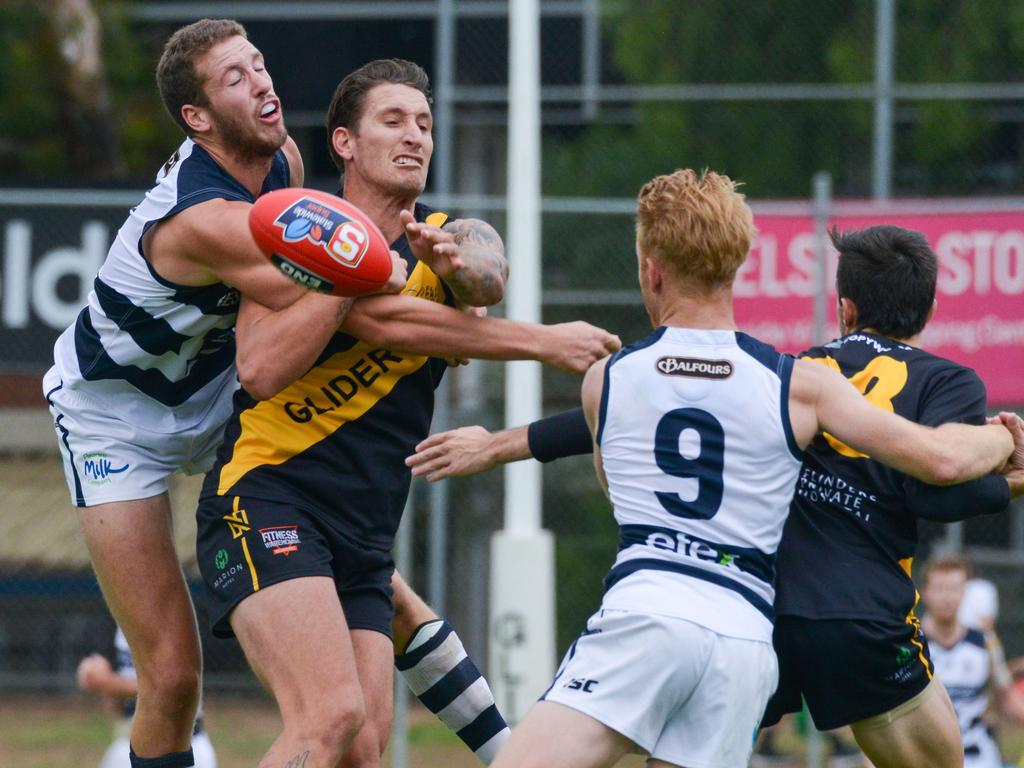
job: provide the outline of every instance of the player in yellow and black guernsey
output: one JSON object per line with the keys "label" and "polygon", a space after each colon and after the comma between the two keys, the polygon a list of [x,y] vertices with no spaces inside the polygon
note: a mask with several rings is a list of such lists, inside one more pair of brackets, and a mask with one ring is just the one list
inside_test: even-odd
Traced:
{"label": "player in yellow and black guernsey", "polygon": [[[1006,509],[1014,483],[993,475],[953,488],[929,487],[856,451],[830,435],[822,433],[807,449],[777,558],[774,641],[780,664],[780,686],[768,706],[763,724],[774,724],[784,712],[800,710],[803,695],[819,730],[851,724],[858,742],[876,766],[924,767],[961,764],[956,756],[962,749],[952,708],[942,686],[934,682],[934,671],[915,610],[919,597],[910,575],[917,542],[917,517],[947,522]],[[880,226],[845,234],[833,233],[833,241],[840,254],[837,276],[841,338],[801,355],[843,373],[874,405],[933,427],[946,422],[985,423],[987,392],[974,371],[918,348],[919,336],[935,310],[936,258],[922,234],[893,226]]]}
{"label": "player in yellow and black guernsey", "polygon": [[[537,359],[580,372],[619,346],[617,337],[584,323],[545,326],[476,317],[470,334],[460,311],[446,309],[434,323],[395,334],[349,315],[324,350],[312,344],[310,329],[322,319],[295,315],[291,330],[269,332],[260,322],[269,310],[243,299],[237,326],[239,390],[215,467],[206,478],[198,511],[198,558],[207,588],[215,635],[236,634],[256,674],[275,696],[285,727],[259,764],[323,766],[378,765],[390,729],[393,667],[398,665],[416,694],[487,763],[509,733],[489,689],[454,632],[395,575],[391,549],[412,478],[403,460],[428,433],[434,397],[448,358]],[[424,187],[432,149],[429,81],[420,66],[402,60],[379,60],[365,65],[341,80],[327,114],[330,153],[343,175],[343,195],[370,216],[408,265],[407,304],[483,307],[501,301],[507,272],[501,240],[490,225],[475,219],[453,220],[416,202]],[[396,306],[391,320],[400,324],[409,311]],[[398,648],[392,647],[392,619]]]}

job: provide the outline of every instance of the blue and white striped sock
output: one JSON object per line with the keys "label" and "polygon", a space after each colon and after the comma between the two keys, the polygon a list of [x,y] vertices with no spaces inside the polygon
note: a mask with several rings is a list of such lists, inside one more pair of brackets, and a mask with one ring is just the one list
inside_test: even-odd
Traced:
{"label": "blue and white striped sock", "polygon": [[489,765],[511,732],[508,725],[497,709],[492,692],[476,665],[468,656],[454,629],[446,621],[439,619],[421,625],[414,634],[404,654],[395,657],[395,663],[414,695],[466,744],[485,765]]}

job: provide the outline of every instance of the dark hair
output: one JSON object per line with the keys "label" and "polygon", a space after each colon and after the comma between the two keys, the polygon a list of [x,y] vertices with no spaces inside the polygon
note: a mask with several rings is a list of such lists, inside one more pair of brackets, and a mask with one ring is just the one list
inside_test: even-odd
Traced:
{"label": "dark hair", "polygon": [[234,36],[248,37],[246,31],[239,22],[229,19],[203,19],[179,29],[171,36],[165,45],[157,67],[156,76],[158,87],[165,107],[172,118],[189,135],[193,133],[181,115],[181,108],[186,104],[209,106],[202,88],[203,82],[195,67],[195,61],[219,42]]}
{"label": "dark hair", "polygon": [[328,147],[332,159],[338,169],[343,171],[343,160],[334,150],[332,137],[336,128],[341,127],[356,131],[364,111],[366,96],[373,87],[387,83],[406,85],[421,91],[430,105],[432,98],[429,79],[423,68],[412,62],[401,59],[378,59],[368,63],[350,73],[338,84],[327,111],[326,124]]}
{"label": "dark hair", "polygon": [[937,274],[937,258],[924,235],[916,231],[890,225],[882,225],[844,233],[834,229],[830,233],[832,242],[839,253],[836,283],[839,297],[851,300],[857,307],[857,329],[869,327],[890,338],[904,339],[914,336],[924,328],[935,297]]}

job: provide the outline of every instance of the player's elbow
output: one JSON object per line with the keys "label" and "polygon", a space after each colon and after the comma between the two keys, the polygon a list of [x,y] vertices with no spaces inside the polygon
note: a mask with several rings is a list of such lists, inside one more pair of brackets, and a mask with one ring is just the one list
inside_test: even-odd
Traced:
{"label": "player's elbow", "polygon": [[962,460],[962,456],[958,451],[954,451],[949,448],[945,448],[936,453],[929,463],[927,470],[928,476],[921,479],[932,485],[944,486],[957,484],[972,479],[970,472],[970,465]]}
{"label": "player's elbow", "polygon": [[274,396],[286,386],[288,382],[282,382],[272,366],[265,361],[256,356],[247,356],[236,360],[236,364],[239,382],[243,389],[256,400],[265,400]]}

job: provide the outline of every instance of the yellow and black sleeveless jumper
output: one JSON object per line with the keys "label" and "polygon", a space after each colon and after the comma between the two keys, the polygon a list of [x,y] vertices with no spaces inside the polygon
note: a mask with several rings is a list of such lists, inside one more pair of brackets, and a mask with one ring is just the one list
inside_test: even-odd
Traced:
{"label": "yellow and black sleeveless jumper", "polygon": [[[234,406],[215,465],[206,478],[201,496],[238,496],[288,504],[331,516],[354,542],[376,548],[390,548],[402,514],[412,476],[403,461],[429,432],[436,389],[447,365],[441,359],[397,353],[338,332],[307,373],[269,400],[257,401],[241,388],[235,395]],[[454,294],[427,265],[414,257],[404,234],[390,246],[408,261],[410,276],[403,293],[454,306]],[[417,204],[415,218],[441,227],[448,216]]]}

